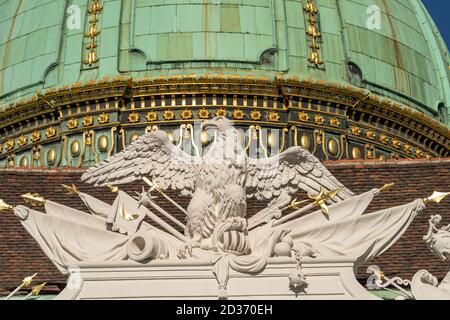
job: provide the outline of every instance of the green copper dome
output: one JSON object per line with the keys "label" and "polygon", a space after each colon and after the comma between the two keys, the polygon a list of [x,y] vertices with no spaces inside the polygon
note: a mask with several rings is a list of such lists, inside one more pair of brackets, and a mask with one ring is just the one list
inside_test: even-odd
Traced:
{"label": "green copper dome", "polygon": [[[442,122],[447,123],[450,100],[448,51],[437,29],[420,0],[314,0],[318,12],[314,15],[321,33],[317,38],[318,52],[323,64],[311,64],[311,37],[305,36],[311,20],[304,10],[307,0],[274,1],[270,0],[108,0],[98,1],[102,9],[96,16],[95,28],[99,34],[91,39],[88,35],[92,17],[87,11],[90,0],[1,0],[0,5],[0,103],[2,110],[21,99],[30,97],[37,91],[106,77],[129,76],[136,79],[145,77],[156,78],[161,76],[219,74],[263,77],[274,79],[280,75],[296,77],[300,79],[323,80],[363,87],[378,95],[387,97],[414,108]],[[370,9],[371,4],[381,8],[380,27],[368,28],[368,20],[376,23],[376,12]],[[90,51],[94,53],[92,64],[88,61]],[[95,48],[89,49],[93,38]]]}

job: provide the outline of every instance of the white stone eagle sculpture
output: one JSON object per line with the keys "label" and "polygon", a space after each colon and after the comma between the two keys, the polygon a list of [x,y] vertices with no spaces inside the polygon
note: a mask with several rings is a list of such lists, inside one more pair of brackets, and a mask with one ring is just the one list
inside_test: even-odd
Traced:
{"label": "white stone eagle sculpture", "polygon": [[231,121],[223,117],[217,117],[202,124],[203,130],[216,129],[215,140],[202,158],[189,155],[173,144],[166,133],[162,131],[151,132],[144,135],[121,152],[87,171],[82,178],[84,182],[98,186],[126,184],[148,177],[163,190],[171,189],[178,191],[183,195],[192,197],[187,210],[187,221],[185,234],[189,242],[189,249],[203,246],[203,242],[211,239],[219,224],[229,221],[241,221],[244,225],[239,229],[246,234],[246,198],[254,197],[259,200],[270,200],[276,204],[278,199],[284,198],[283,205],[291,200],[290,195],[301,189],[314,196],[324,191],[340,190],[336,198],[342,200],[350,197],[354,194],[344,187],[320,162],[317,158],[301,147],[293,147],[278,155],[268,158],[256,159],[248,157],[240,141],[238,132],[234,127]]}

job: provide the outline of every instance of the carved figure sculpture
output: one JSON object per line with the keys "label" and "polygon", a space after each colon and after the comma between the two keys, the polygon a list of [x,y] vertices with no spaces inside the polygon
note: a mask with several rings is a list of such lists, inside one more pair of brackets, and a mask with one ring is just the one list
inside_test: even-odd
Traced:
{"label": "carved figure sculpture", "polygon": [[443,281],[439,284],[438,279],[426,270],[421,270],[415,274],[411,283],[412,294],[416,300],[450,300],[450,271],[447,275]]}
{"label": "carved figure sculpture", "polygon": [[246,214],[246,197],[271,200],[279,207],[286,205],[291,199],[289,195],[301,189],[313,195],[325,191],[341,190],[336,198],[345,199],[354,194],[347,189],[313,156],[302,147],[293,147],[278,155],[270,158],[256,159],[249,158],[240,143],[238,133],[231,121],[223,117],[218,117],[203,123],[203,130],[214,129],[216,139],[203,158],[191,156],[172,144],[166,133],[162,131],[147,133],[123,151],[88,171],[82,177],[82,181],[99,186],[110,184],[115,185],[133,182],[149,176],[162,190],[171,189],[179,191],[183,195],[193,196],[187,210],[187,222],[185,233],[188,240],[184,251],[191,253],[193,248],[216,249],[220,246],[225,251],[229,250],[235,254],[248,254],[248,244]]}
{"label": "carved figure sculpture", "polygon": [[429,220],[429,229],[427,235],[424,236],[425,243],[430,250],[443,261],[449,259],[450,255],[450,225],[445,226],[440,228],[438,227],[442,220],[442,216],[438,215],[433,215]]}

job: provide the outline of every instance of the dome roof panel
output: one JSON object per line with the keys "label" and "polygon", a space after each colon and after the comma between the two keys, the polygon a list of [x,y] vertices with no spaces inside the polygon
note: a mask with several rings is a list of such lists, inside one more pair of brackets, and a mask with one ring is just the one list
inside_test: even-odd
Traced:
{"label": "dome roof panel", "polygon": [[[162,75],[219,74],[236,74],[268,77],[273,79],[280,74],[306,79],[323,80],[354,84],[347,63],[352,61],[362,72],[362,85],[380,95],[390,97],[437,118],[439,103],[450,106],[448,52],[432,20],[419,0],[378,0],[370,2],[380,8],[380,28],[369,30],[367,22],[371,15],[366,0],[314,0],[319,12],[316,18],[321,34],[317,41],[323,65],[311,65],[308,61],[311,54],[311,38],[306,35],[309,22],[303,9],[305,1],[236,0],[206,1],[195,0],[145,1],[100,1],[104,8],[97,16],[96,29],[100,32],[95,38],[95,64],[85,64],[89,51],[90,38],[86,34],[92,26],[85,6],[80,6],[76,17],[77,11],[66,13],[64,1],[56,0],[17,1],[4,0],[0,6],[0,104],[3,108],[10,103],[29,96],[32,92],[61,84],[99,79],[105,76],[127,75],[133,77],[158,77]],[[67,28],[66,19],[78,19],[80,29]]]}

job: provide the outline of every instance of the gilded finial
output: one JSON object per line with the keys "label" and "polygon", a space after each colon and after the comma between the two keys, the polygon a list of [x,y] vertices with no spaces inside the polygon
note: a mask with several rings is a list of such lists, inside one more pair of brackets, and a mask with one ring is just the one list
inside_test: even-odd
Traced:
{"label": "gilded finial", "polygon": [[108,185],[107,186],[110,190],[112,193],[117,193],[119,192],[119,188],[118,186]]}
{"label": "gilded finial", "polygon": [[27,194],[21,196],[25,201],[26,202],[34,206],[44,206],[46,202],[45,198],[42,196],[38,194],[27,193]]}
{"label": "gilded finial", "polygon": [[26,287],[30,285],[33,281],[33,280],[37,275],[37,273],[34,274],[34,275],[24,278],[20,287]]}
{"label": "gilded finial", "polygon": [[[29,286],[33,281],[34,277],[38,274],[36,272],[34,275],[27,277],[23,279],[21,284],[8,295],[5,299],[5,300],[9,300],[11,298],[15,295],[22,289]],[[27,298],[32,294],[30,294],[25,298]]]}
{"label": "gilded finial", "polygon": [[72,185],[70,186],[64,184],[61,184],[61,185],[68,193],[66,194],[71,195],[75,195],[73,196],[79,195],[80,192],[79,192],[77,188],[74,184],[70,184]]}
{"label": "gilded finial", "polygon": [[3,199],[0,199],[0,211],[12,210],[13,208],[13,206],[9,205],[6,203],[5,203]]}
{"label": "gilded finial", "polygon": [[392,189],[395,185],[395,183],[388,183],[390,184],[385,184],[382,188],[381,187],[379,191],[382,192]]}
{"label": "gilded finial", "polygon": [[302,204],[307,202],[311,200],[296,201],[298,200],[296,199],[294,199],[288,206],[281,210],[284,211],[290,209],[294,209],[296,210],[300,208],[299,206]]}
{"label": "gilded finial", "polygon": [[446,197],[450,195],[450,191],[449,193],[444,193],[435,191],[430,197],[423,199],[423,202],[426,204],[428,204],[432,202],[439,203],[445,199]]}
{"label": "gilded finial", "polygon": [[36,296],[38,296],[44,287],[46,286],[47,282],[45,282],[37,286],[34,286],[31,291],[31,295]]}
{"label": "gilded finial", "polygon": [[323,187],[321,187],[321,189],[320,193],[316,196],[311,196],[309,193],[308,196],[311,200],[314,200],[313,205],[314,206],[319,206],[322,212],[323,213],[327,215],[329,214],[329,209],[327,205],[326,206],[326,201],[331,200],[343,189],[341,188],[337,189],[333,191],[326,193]]}

